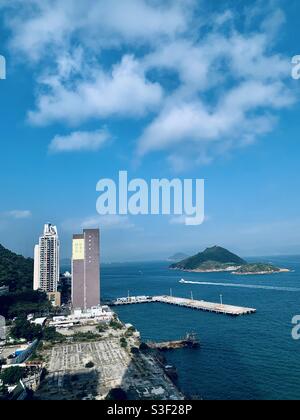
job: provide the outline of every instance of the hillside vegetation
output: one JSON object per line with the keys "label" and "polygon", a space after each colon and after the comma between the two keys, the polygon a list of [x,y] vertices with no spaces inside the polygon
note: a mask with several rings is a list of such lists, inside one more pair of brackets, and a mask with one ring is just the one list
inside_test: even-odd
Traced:
{"label": "hillside vegetation", "polygon": [[32,289],[33,275],[33,259],[25,258],[10,251],[0,245],[0,286],[9,286],[11,292],[18,292],[27,290]]}
{"label": "hillside vegetation", "polygon": [[41,314],[49,312],[51,306],[45,293],[32,290],[33,280],[33,260],[29,258],[25,258],[10,251],[0,245],[0,286],[9,286],[9,294],[0,297],[0,314],[6,318],[23,317],[30,313]]}
{"label": "hillside vegetation", "polygon": [[199,270],[197,269],[209,270],[226,268],[232,266],[241,266],[247,264],[247,262],[238,256],[225,249],[221,247],[216,246],[211,248],[207,248],[204,252],[199,253],[178,263],[172,264],[170,268],[174,269],[189,270]]}

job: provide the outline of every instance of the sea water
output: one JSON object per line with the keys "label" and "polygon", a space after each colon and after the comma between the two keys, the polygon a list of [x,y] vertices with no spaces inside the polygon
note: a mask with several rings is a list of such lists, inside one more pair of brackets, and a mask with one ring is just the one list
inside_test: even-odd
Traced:
{"label": "sea water", "polygon": [[[193,294],[194,299],[218,302],[223,294],[223,303],[258,309],[256,314],[235,318],[223,315],[201,312],[157,303],[119,307],[116,311],[124,322],[134,324],[141,333],[143,340],[161,341],[183,338],[187,332],[196,332],[201,342],[201,348],[192,350],[184,349],[167,353],[168,362],[176,366],[179,374],[179,387],[189,396],[195,395],[204,399],[272,399],[300,399],[300,342],[292,339],[292,318],[300,313],[300,257],[277,257],[264,260],[285,268],[289,268],[291,272],[271,275],[237,276],[227,273],[184,273],[168,269],[168,263],[138,263],[106,265],[102,269],[102,297],[108,299],[133,295],[157,295],[170,294],[170,288],[174,296],[189,297]],[[179,284],[182,278],[195,284]]]}

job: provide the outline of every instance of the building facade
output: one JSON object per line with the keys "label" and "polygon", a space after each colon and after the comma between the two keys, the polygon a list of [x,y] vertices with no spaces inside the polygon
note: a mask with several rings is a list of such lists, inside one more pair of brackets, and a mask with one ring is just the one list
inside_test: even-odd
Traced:
{"label": "building facade", "polygon": [[100,305],[100,234],[99,229],[85,229],[82,234],[77,234],[73,236],[72,251],[72,300],[73,308],[80,308],[86,310],[96,306]]}
{"label": "building facade", "polygon": [[59,261],[59,249],[60,245],[58,235],[57,228],[50,224],[45,224],[43,235],[39,239],[39,244],[35,246],[34,253],[34,290],[41,290],[47,293],[56,293],[59,280],[60,270]]}

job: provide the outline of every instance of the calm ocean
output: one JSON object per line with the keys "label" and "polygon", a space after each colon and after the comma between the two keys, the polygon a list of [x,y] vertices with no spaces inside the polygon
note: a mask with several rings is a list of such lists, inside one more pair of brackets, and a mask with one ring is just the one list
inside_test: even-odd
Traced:
{"label": "calm ocean", "polygon": [[[177,367],[179,375],[179,386],[187,395],[197,395],[205,399],[232,399],[236,400],[249,399],[300,399],[300,341],[294,341],[291,336],[292,325],[291,321],[294,315],[300,314],[300,257],[278,257],[265,259],[282,267],[289,268],[294,272],[265,276],[234,276],[228,273],[204,274],[169,271],[167,263],[143,263],[108,265],[102,266],[102,297],[108,299],[127,296],[129,290],[132,295],[156,295],[169,294],[172,287],[173,294],[182,297],[189,297],[192,291],[195,299],[218,302],[222,293],[224,303],[256,308],[258,314],[237,318],[195,311],[187,309],[158,304],[138,305],[118,308],[117,312],[123,321],[134,324],[141,333],[144,340],[161,340],[182,338],[188,332],[196,332],[201,342],[201,348],[196,350],[179,350],[167,353],[167,360]],[[210,283],[203,285],[178,283],[182,278],[191,281]]]}

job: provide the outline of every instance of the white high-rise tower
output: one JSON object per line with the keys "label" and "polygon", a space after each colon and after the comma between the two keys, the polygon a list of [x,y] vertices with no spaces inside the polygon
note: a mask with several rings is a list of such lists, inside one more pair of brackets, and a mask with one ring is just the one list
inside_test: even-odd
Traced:
{"label": "white high-rise tower", "polygon": [[44,227],[44,233],[39,239],[39,244],[35,246],[34,253],[34,290],[41,290],[47,293],[56,293],[59,280],[60,271],[59,262],[59,240],[56,226],[47,223]]}

